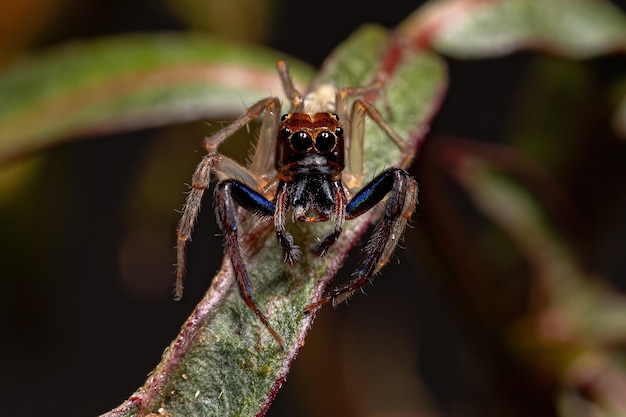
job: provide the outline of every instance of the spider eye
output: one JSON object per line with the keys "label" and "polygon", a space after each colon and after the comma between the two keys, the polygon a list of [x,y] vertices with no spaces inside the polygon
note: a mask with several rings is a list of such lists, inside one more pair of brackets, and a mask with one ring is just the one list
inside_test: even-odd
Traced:
{"label": "spider eye", "polygon": [[293,149],[300,152],[304,152],[308,150],[312,147],[313,143],[311,136],[305,132],[301,131],[295,133],[291,136],[291,140],[290,142]]}
{"label": "spider eye", "polygon": [[343,136],[344,132],[344,131],[342,127],[337,127],[335,131],[335,134],[338,138],[339,137]]}
{"label": "spider eye", "polygon": [[280,132],[281,136],[286,139],[288,139],[291,134],[291,132],[289,128],[283,128]]}
{"label": "spider eye", "polygon": [[283,121],[288,118],[288,114],[283,114],[281,117],[281,121]]}
{"label": "spider eye", "polygon": [[336,143],[336,139],[334,135],[327,131],[323,131],[318,134],[316,138],[315,144],[316,148],[319,152],[328,152],[334,149]]}
{"label": "spider eye", "polygon": [[335,120],[339,121],[339,115],[335,113],[331,113],[331,115]]}

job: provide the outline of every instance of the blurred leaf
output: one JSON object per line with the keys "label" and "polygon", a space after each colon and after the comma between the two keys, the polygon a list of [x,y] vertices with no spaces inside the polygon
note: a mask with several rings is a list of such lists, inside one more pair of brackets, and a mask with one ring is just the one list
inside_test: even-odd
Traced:
{"label": "blurred leaf", "polygon": [[626,298],[609,287],[603,279],[586,270],[576,256],[574,251],[553,227],[540,202],[511,178],[493,169],[491,162],[475,153],[452,146],[448,150],[453,156],[449,169],[454,178],[466,191],[479,210],[506,233],[528,264],[532,289],[528,310],[509,330],[507,344],[524,362],[532,365],[536,371],[549,376],[565,389],[563,401],[573,401],[570,390],[584,390],[597,406],[610,415],[622,415],[626,409],[623,392],[626,381],[626,373],[620,356],[612,347],[626,342]]}
{"label": "blurred leaf", "polygon": [[420,45],[429,46],[442,53],[456,58],[481,58],[501,56],[522,49],[540,50],[572,58],[585,58],[613,52],[626,50],[626,18],[618,8],[606,0],[551,0],[547,1],[527,0],[448,0],[444,1],[432,1],[416,12],[402,26],[408,37]]}
{"label": "blurred leaf", "polygon": [[275,2],[268,0],[231,0],[227,2],[216,0],[169,0],[167,4],[185,20],[192,29],[206,31],[220,38],[235,41],[243,41],[260,43],[268,37],[272,26],[272,18],[274,14],[272,8]]}
{"label": "blurred leaf", "polygon": [[[18,63],[0,72],[0,164],[30,152],[80,136],[148,127],[240,113],[247,105],[271,93],[280,93],[281,87],[275,75],[275,63],[281,56],[274,52],[256,47],[244,47],[218,41],[206,36],[187,34],[130,35],[129,36],[74,43],[56,48]],[[296,80],[305,81],[311,77],[311,70],[292,59],[290,63]]]}
{"label": "blurred leaf", "polygon": [[[319,298],[351,250],[379,214],[373,210],[358,219],[347,223],[344,232],[327,257],[319,258],[308,251],[305,245],[329,230],[330,224],[294,224],[290,229],[296,240],[305,246],[301,261],[292,267],[284,265],[281,252],[271,236],[271,226],[246,215],[240,229],[246,231],[242,236],[242,243],[248,256],[250,277],[257,301],[265,310],[272,325],[285,340],[286,352],[280,351],[275,341],[241,299],[235,286],[229,262],[224,262],[221,272],[215,277],[208,293],[200,303],[143,388],[108,416],[142,414],[153,412],[170,413],[174,415],[263,415],[279,389],[313,321],[314,314],[304,315],[305,307]],[[314,82],[338,80],[339,85],[357,86],[368,85],[375,73],[388,75],[387,98],[392,109],[391,126],[415,146],[421,141],[446,86],[445,67],[435,55],[402,48],[381,28],[369,26],[355,33],[331,56]],[[368,127],[366,155],[366,174],[369,178],[384,168],[397,163],[400,153],[379,129]],[[346,63],[361,63],[352,70],[345,67]],[[384,101],[380,96],[377,104],[382,108]]]}
{"label": "blurred leaf", "polygon": [[[520,85],[515,103],[515,112],[511,115],[507,126],[510,142],[536,160],[540,164],[549,168],[555,173],[563,172],[579,161],[586,148],[586,137],[597,128],[594,124],[600,118],[605,118],[605,111],[594,87],[594,79],[588,65],[578,61],[542,56],[532,60]],[[596,106],[589,107],[589,102],[597,102]],[[566,148],[569,152],[562,152]]]}

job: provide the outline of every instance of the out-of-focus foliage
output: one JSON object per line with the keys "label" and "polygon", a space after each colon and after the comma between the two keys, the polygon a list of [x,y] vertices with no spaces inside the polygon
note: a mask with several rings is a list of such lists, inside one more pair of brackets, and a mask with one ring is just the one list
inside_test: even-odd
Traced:
{"label": "out-of-focus foliage", "polygon": [[271,25],[275,24],[271,6],[276,2],[269,0],[232,0],[227,2],[199,0],[168,0],[168,5],[180,15],[189,25],[191,29],[219,33],[222,38],[234,41],[261,42],[266,40],[270,32]]}
{"label": "out-of-focus foliage", "polygon": [[[7,161],[20,155],[76,136],[100,134],[164,125],[241,112],[245,102],[253,102],[267,95],[267,91],[280,91],[281,87],[275,76],[275,63],[282,55],[258,48],[242,47],[204,36],[194,35],[155,34],[140,36],[131,36],[72,44],[40,54],[28,61],[24,60],[0,74],[0,95],[4,98],[0,105],[0,161]],[[310,79],[312,71],[293,59],[293,73],[296,80]]]}
{"label": "out-of-focus foliage", "polygon": [[[626,330],[624,239],[626,232],[626,149],[617,136],[626,137],[625,74],[626,17],[613,2],[588,0],[435,0],[399,19],[394,41],[417,58],[437,53],[450,57],[451,85],[441,111],[412,171],[420,183],[420,207],[399,256],[403,265],[388,265],[367,297],[355,297],[352,308],[323,310],[308,341],[270,415],[421,415],[605,417],[626,415],[624,353]],[[187,181],[202,151],[201,140],[258,98],[281,92],[272,66],[283,51],[226,43],[220,39],[270,44],[277,48],[295,39],[299,49],[286,51],[300,59],[334,29],[344,37],[361,15],[385,21],[391,2],[369,14],[365,3],[318,2],[300,7],[286,2],[171,1],[160,5],[157,13],[170,16],[162,28],[207,31],[213,35],[148,33],[91,39],[106,17],[113,32],[148,31],[152,20],[137,28],[127,24],[148,6],[142,2],[92,2],[88,7],[59,0],[1,5],[0,80],[0,220],[0,278],[0,329],[6,337],[1,356],[11,358],[0,381],[3,409],[15,416],[62,412],[86,415],[110,408],[140,385],[203,292],[221,259],[221,238],[201,222],[191,247],[187,299],[181,308],[170,301],[175,223]],[[217,403],[255,413],[263,399],[272,401],[277,364],[267,352],[264,338],[248,337],[251,316],[234,293],[225,331],[238,353],[236,366],[255,375],[226,391],[204,389],[223,368],[169,369],[155,375],[173,378],[188,390],[159,392],[151,398],[174,400],[177,404],[152,403],[153,412],[200,409],[209,395]],[[444,88],[437,65],[425,65],[403,74],[388,73],[393,87],[378,105],[407,137],[428,129],[428,112],[438,108]],[[385,36],[347,51],[339,48],[322,70],[345,86],[376,70],[376,49]],[[244,131],[223,148],[243,161],[249,150],[250,136]],[[313,69],[289,59],[300,85],[313,78]],[[260,299],[286,297],[271,284],[259,290]],[[107,12],[74,22],[75,36],[64,16],[88,16],[89,9]],[[140,135],[100,135],[158,126],[162,128]],[[201,337],[207,352],[219,345],[209,331]],[[280,261],[272,239],[267,239],[267,260]],[[133,415],[139,402],[135,396],[118,412]],[[202,361],[198,351],[174,365]],[[304,298],[284,310],[288,322]],[[163,126],[211,118],[210,127],[198,122],[175,127]],[[62,38],[73,42],[38,51]],[[391,51],[382,66],[395,69]],[[98,140],[57,146],[84,137]],[[412,130],[407,113],[419,113]],[[206,201],[204,216],[211,219],[211,203]],[[40,409],[30,398],[47,398]]]}
{"label": "out-of-focus foliage", "polygon": [[[285,351],[279,350],[275,341],[241,301],[239,294],[232,288],[234,279],[229,261],[225,262],[206,296],[194,312],[146,384],[126,402],[109,415],[114,416],[135,412],[138,403],[140,413],[156,412],[160,407],[173,414],[190,415],[255,415],[264,414],[303,343],[315,313],[304,314],[305,309],[319,297],[321,284],[332,279],[340,261],[354,245],[372,221],[373,212],[345,225],[342,234],[343,238],[334,245],[333,255],[321,259],[311,253],[303,253],[295,266],[285,266],[281,253],[275,250],[274,241],[266,238],[271,228],[269,224],[250,219],[240,227],[242,244],[246,250],[250,279],[254,284],[255,299],[268,309],[276,329],[286,342]],[[421,142],[446,83],[445,68],[436,55],[423,51],[398,51],[394,49],[386,30],[376,26],[367,26],[355,33],[334,51],[317,78],[320,83],[332,80],[346,86],[341,77],[346,77],[357,85],[368,85],[379,67],[385,68],[387,79],[385,97],[394,101],[394,116],[389,125],[409,140],[414,148]],[[401,151],[395,147],[390,149],[390,139],[372,123],[367,131],[368,143],[364,152],[366,172],[371,175],[401,161]],[[290,229],[299,241],[314,241],[310,224]],[[325,224],[313,232],[319,236],[329,231]],[[406,94],[407,85],[413,86],[415,94]],[[253,236],[267,244],[250,241],[249,236]],[[350,63],[353,67],[346,71],[345,64]]]}
{"label": "out-of-focus foliage", "polygon": [[411,16],[404,24],[422,43],[430,45],[444,54],[460,58],[480,58],[501,56],[522,49],[533,49],[573,58],[586,58],[617,51],[626,52],[626,18],[615,5],[607,1],[585,0],[554,0],[542,2],[531,0],[499,0],[495,1],[473,0],[456,0],[436,1],[430,2]]}

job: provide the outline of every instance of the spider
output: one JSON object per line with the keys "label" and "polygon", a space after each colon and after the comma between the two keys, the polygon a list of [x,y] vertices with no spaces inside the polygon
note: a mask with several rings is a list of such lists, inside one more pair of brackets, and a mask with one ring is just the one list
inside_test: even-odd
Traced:
{"label": "spider", "polygon": [[[313,253],[323,257],[340,236],[345,221],[358,217],[376,206],[387,196],[384,212],[366,248],[366,256],[348,283],[327,292],[321,300],[307,307],[307,313],[328,302],[335,305],[344,301],[369,280],[388,262],[417,203],[417,183],[405,170],[410,162],[412,154],[409,145],[391,129],[374,106],[363,99],[355,99],[348,115],[348,100],[382,88],[382,83],[377,81],[366,87],[338,89],[331,84],[321,84],[302,95],[294,86],[286,62],[281,59],[276,66],[285,93],[291,102],[290,112],[281,116],[279,98],[269,97],[258,101],[236,120],[203,141],[207,152],[195,170],[192,183],[177,230],[177,265],[175,297],[182,298],[186,245],[190,239],[200,209],[202,196],[209,185],[212,171],[219,178],[214,195],[218,223],[225,238],[225,254],[229,257],[241,297],[271,334],[281,348],[285,345],[253,297],[251,286],[239,239],[236,205],[262,218],[273,219],[274,229],[286,263],[292,264],[298,261],[301,250],[285,227],[289,211],[294,222],[334,222],[333,230],[313,247]],[[363,177],[363,159],[364,123],[368,115],[403,153],[401,166],[386,169],[348,200],[349,189],[360,185]],[[219,145],[240,129],[263,114],[262,123],[254,155],[247,169],[218,152]]]}

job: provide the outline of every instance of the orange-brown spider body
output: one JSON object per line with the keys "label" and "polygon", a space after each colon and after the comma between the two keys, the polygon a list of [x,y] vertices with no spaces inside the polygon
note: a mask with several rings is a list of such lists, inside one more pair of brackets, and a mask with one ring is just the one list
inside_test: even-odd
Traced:
{"label": "orange-brown spider body", "polygon": [[[279,99],[272,97],[257,102],[235,121],[204,141],[208,152],[199,164],[193,176],[193,184],[178,228],[176,297],[182,296],[182,281],[185,263],[185,250],[198,214],[203,193],[208,187],[212,171],[220,178],[215,191],[217,219],[225,240],[225,252],[232,265],[240,295],[282,348],[284,343],[254,299],[239,236],[236,205],[264,218],[272,218],[277,239],[285,262],[292,264],[298,261],[301,250],[285,227],[289,212],[293,222],[315,222],[334,221],[333,230],[313,247],[313,252],[323,257],[341,235],[345,220],[356,218],[385,200],[384,212],[367,246],[365,258],[349,282],[328,292],[322,299],[308,307],[308,312],[327,302],[339,303],[345,300],[368,281],[388,262],[417,203],[417,184],[405,170],[411,155],[409,147],[385,122],[379,112],[368,102],[357,98],[348,113],[348,98],[381,88],[380,82],[368,87],[339,89],[326,85],[319,86],[303,96],[294,88],[285,61],[279,61],[278,68],[284,89],[291,102],[291,111],[281,117]],[[401,166],[385,170],[364,186],[349,201],[344,169],[349,166],[348,176],[350,185],[359,185],[362,179],[363,125],[367,114],[404,154]],[[256,151],[251,163],[246,169],[217,151],[218,145],[261,114],[264,115]],[[274,192],[271,201],[267,195],[269,189]]]}

